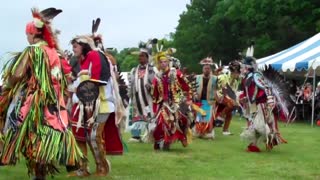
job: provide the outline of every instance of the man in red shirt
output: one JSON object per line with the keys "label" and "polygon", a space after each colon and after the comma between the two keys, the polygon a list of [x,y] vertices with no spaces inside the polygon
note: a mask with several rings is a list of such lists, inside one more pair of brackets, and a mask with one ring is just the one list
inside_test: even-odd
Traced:
{"label": "man in red shirt", "polygon": [[[105,159],[106,152],[111,146],[116,148],[116,152],[121,154],[123,152],[123,148],[117,122],[115,118],[119,102],[121,102],[118,92],[116,92],[117,85],[112,64],[102,51],[96,50],[94,42],[92,38],[87,36],[76,36],[71,42],[75,56],[79,58],[80,66],[80,71],[78,74],[78,83],[88,80],[96,83],[99,89],[99,97],[95,101],[84,104],[78,101],[79,104],[74,107],[73,116],[78,118],[73,119],[73,131],[80,147],[86,156],[87,154],[87,148],[86,144],[88,143],[91,150],[94,156],[96,164],[96,176],[104,176],[108,174],[111,168],[109,161]],[[80,176],[88,176],[89,174],[87,167],[88,166],[86,162],[82,162],[80,169],[71,175]]]}

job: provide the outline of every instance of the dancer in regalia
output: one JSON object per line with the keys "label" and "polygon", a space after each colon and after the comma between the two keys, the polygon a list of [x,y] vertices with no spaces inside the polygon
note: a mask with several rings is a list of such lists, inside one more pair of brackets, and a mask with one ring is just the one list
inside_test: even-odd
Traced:
{"label": "dancer in regalia", "polygon": [[4,137],[4,142],[0,159],[0,165],[13,165],[17,163],[21,154],[26,158],[28,170],[30,174],[35,174],[35,179],[45,179],[46,175],[57,172],[56,164],[67,165],[72,166],[77,164],[82,158],[85,163],[83,155],[77,145],[72,132],[68,130],[68,116],[64,99],[63,97],[64,93],[62,66],[59,56],[56,50],[59,48],[50,23],[52,19],[63,11],[53,8],[49,8],[40,12],[36,9],[32,9],[33,21],[29,22],[26,27],[26,34],[30,46],[26,47],[21,53],[15,54],[11,61],[5,66],[3,76],[4,86],[0,101],[0,132]]}
{"label": "dancer in regalia", "polygon": [[197,84],[197,97],[196,101],[200,101],[200,105],[202,109],[206,111],[206,116],[204,116],[200,113],[197,113],[195,125],[194,132],[197,137],[199,137],[213,139],[215,136],[213,128],[214,116],[214,108],[213,106],[215,102],[215,96],[217,77],[213,75],[212,74],[212,68],[211,68],[214,64],[214,63],[211,57],[208,57],[204,59],[199,63],[203,66],[202,71],[203,69],[203,74],[197,76],[196,80]]}
{"label": "dancer in regalia", "polygon": [[283,85],[276,80],[279,80],[276,71],[272,71],[272,68],[268,67],[264,72],[257,71],[257,65],[253,56],[253,46],[248,49],[247,55],[244,59],[241,68],[241,72],[244,77],[241,83],[243,92],[240,96],[240,101],[244,111],[244,115],[247,119],[248,123],[248,127],[242,132],[241,137],[249,142],[247,149],[248,152],[259,152],[261,151],[257,144],[262,141],[265,145],[267,150],[271,150],[275,146],[286,142],[280,134],[276,117],[274,113],[277,109],[281,109],[287,117],[289,114],[287,105],[285,102],[286,96]]}
{"label": "dancer in regalia", "polygon": [[[84,153],[87,157],[87,142],[89,146],[92,153],[93,153],[96,165],[96,171],[95,175],[100,176],[105,176],[110,172],[111,166],[109,161],[105,159],[106,153],[110,152],[110,148],[112,148],[111,154],[122,154],[123,148],[118,126],[123,118],[124,111],[118,89],[117,78],[114,71],[114,66],[104,53],[102,50],[97,49],[92,36],[76,36],[71,42],[75,56],[79,58],[80,62],[80,70],[77,81],[81,84],[75,83],[76,88],[76,96],[74,99],[79,99],[73,109],[73,130],[77,139],[77,142]],[[86,162],[82,162],[78,171],[76,171],[70,176],[89,176],[88,165]],[[85,86],[81,83],[87,83],[89,87],[83,88]],[[97,93],[96,97],[93,96]]]}
{"label": "dancer in regalia", "polygon": [[154,77],[158,70],[151,64],[151,50],[149,46],[151,44],[144,44],[140,43],[139,61],[139,65],[131,70],[129,77],[130,87],[130,94],[132,110],[131,112],[132,116],[130,120],[131,137],[130,142],[142,142],[142,136],[141,138],[142,133],[146,133],[148,124],[153,116],[154,118],[154,113],[152,109],[152,98],[150,93],[151,89],[152,81]]}
{"label": "dancer in regalia", "polygon": [[185,148],[188,144],[188,141],[191,133],[189,128],[190,122],[186,116],[180,111],[182,102],[184,102],[189,107],[192,103],[191,98],[190,87],[187,80],[180,70],[174,68],[170,68],[169,65],[170,61],[169,60],[168,52],[159,51],[155,57],[155,61],[159,71],[153,80],[152,86],[153,108],[155,115],[156,122],[156,126],[153,132],[154,140],[154,149],[157,150],[161,149],[168,150],[170,146],[173,142],[177,140],[181,141],[182,144]]}
{"label": "dancer in regalia", "polygon": [[232,114],[236,106],[238,106],[238,102],[236,96],[240,82],[240,62],[238,61],[233,61],[229,63],[228,68],[229,72],[227,73],[223,73],[218,76],[217,91],[217,108],[215,118],[216,116],[215,125],[219,126],[223,124],[223,130],[222,134],[225,135],[229,135],[233,134],[229,131],[230,124],[232,119]]}

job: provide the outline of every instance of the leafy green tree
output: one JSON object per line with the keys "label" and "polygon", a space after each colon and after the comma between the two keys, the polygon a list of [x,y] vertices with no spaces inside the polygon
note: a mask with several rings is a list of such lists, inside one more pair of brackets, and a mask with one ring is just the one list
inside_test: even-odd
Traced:
{"label": "leafy green tree", "polygon": [[255,57],[261,57],[266,56],[280,51],[300,42],[316,34],[320,29],[320,1],[316,0],[273,0],[209,0],[193,0],[191,5],[187,5],[187,11],[183,12],[180,16],[179,24],[173,36],[173,44],[178,49],[177,53],[177,57],[181,59],[183,64],[187,66],[192,71],[200,71],[200,66],[193,66],[206,56],[212,56],[217,63],[220,59],[225,64],[234,59],[239,58],[238,53],[243,51],[247,48],[251,41],[255,41]]}
{"label": "leafy green tree", "polygon": [[136,52],[140,49],[136,48],[126,48],[122,50],[117,54],[115,56],[116,59],[121,71],[124,72],[130,71],[132,68],[138,65],[138,56],[137,54],[133,54],[132,52]]}

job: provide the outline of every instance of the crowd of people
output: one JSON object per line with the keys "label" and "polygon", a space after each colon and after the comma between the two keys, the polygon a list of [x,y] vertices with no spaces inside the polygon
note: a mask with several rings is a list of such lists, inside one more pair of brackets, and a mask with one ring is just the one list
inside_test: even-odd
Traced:
{"label": "crowd of people", "polygon": [[[227,136],[232,134],[229,129],[234,109],[240,107],[247,122],[247,128],[242,132],[241,137],[249,142],[246,151],[251,152],[261,152],[258,143],[263,142],[268,150],[286,141],[280,134],[275,113],[280,110],[288,117],[287,107],[278,107],[279,102],[283,101],[287,94],[275,93],[281,85],[268,76],[268,70],[261,72],[257,69],[252,46],[248,49],[247,55],[238,60],[231,61],[228,65],[228,72],[224,72],[221,67],[213,71],[214,60],[208,56],[200,61],[203,71],[201,75],[188,74],[182,71],[180,61],[172,56],[176,50],[172,47],[166,50],[154,39],[140,47],[139,58],[139,65],[131,70],[129,77],[129,88],[125,85],[115,59],[105,51],[101,36],[97,32],[100,22],[100,18],[93,22],[91,35],[80,35],[70,38],[73,51],[72,57],[64,54],[58,45],[57,35],[51,25],[52,19],[63,11],[53,8],[49,8],[42,11],[33,8],[33,19],[26,27],[26,33],[29,44],[21,53],[14,55],[5,68],[0,103],[0,165],[13,165],[17,163],[21,154],[26,158],[29,173],[34,175],[36,179],[45,179],[46,175],[56,173],[58,164],[66,167],[69,172],[68,176],[82,177],[91,175],[88,166],[89,161],[88,156],[89,150],[93,155],[96,166],[95,176],[106,176],[110,172],[111,164],[105,154],[122,154],[124,150],[123,140],[121,134],[126,118],[126,108],[130,108],[129,122],[132,136],[129,142],[152,142],[154,150],[169,150],[172,143],[179,141],[184,148],[190,145],[192,137],[214,139],[216,127],[222,127],[222,134]],[[156,52],[152,52],[152,47],[156,47]]]}
{"label": "crowd of people", "polygon": [[295,113],[295,119],[298,120],[311,120],[311,113],[309,113],[312,109],[312,104],[313,96],[315,99],[315,117],[317,117],[318,116],[320,112],[318,110],[320,107],[320,82],[316,85],[315,89],[315,93],[313,90],[313,86],[310,82],[302,83],[302,85],[298,86],[296,80],[291,80],[293,81],[288,81],[290,89],[290,94],[292,101],[294,104],[297,110]]}

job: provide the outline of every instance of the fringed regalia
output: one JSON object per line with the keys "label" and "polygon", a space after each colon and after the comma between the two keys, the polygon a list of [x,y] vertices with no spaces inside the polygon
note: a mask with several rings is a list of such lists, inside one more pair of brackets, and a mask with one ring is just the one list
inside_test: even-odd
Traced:
{"label": "fringed regalia", "polygon": [[19,159],[21,153],[27,160],[27,165],[29,169],[29,173],[32,173],[36,164],[41,165],[43,173],[53,173],[57,171],[55,164],[68,165],[75,165],[83,156],[77,145],[72,132],[68,129],[68,116],[63,97],[65,88],[62,82],[61,63],[55,48],[50,48],[46,42],[42,41],[28,47],[23,52],[16,55],[5,67],[3,76],[4,86],[0,101],[0,123],[4,126],[0,127],[1,131],[4,135],[4,141],[3,150],[0,159],[0,163],[6,165],[14,165]]}
{"label": "fringed regalia", "polygon": [[266,78],[263,74],[255,70],[251,69],[246,75],[242,81],[243,92],[240,96],[240,101],[244,110],[244,114],[248,121],[248,127],[242,132],[241,137],[249,141],[250,143],[246,151],[253,152],[260,152],[260,149],[256,146],[260,142],[264,142],[267,150],[271,150],[273,147],[282,143],[286,143],[287,141],[283,139],[279,132],[277,120],[275,113],[277,107],[281,109],[288,115],[287,107],[284,101],[283,95],[285,95],[281,89],[275,82],[277,74],[273,72],[270,77]]}
{"label": "fringed regalia", "polygon": [[132,109],[131,113],[132,117],[129,122],[132,138],[136,138],[136,139],[141,141],[140,137],[142,133],[146,131],[147,126],[150,119],[154,117],[154,113],[152,109],[152,99],[150,91],[151,84],[156,72],[156,68],[150,64],[144,65],[139,65],[131,70],[130,76],[130,93]]}
{"label": "fringed regalia", "polygon": [[238,88],[240,81],[238,78],[233,78],[229,72],[229,74],[223,73],[218,76],[217,91],[217,99],[219,99],[216,104],[217,108],[215,116],[216,117],[215,124],[218,127],[223,124],[223,133],[226,135],[232,134],[229,132],[229,128],[232,118],[232,113],[237,103],[235,96],[237,95],[235,95],[238,90]]}
{"label": "fringed regalia", "polygon": [[[94,101],[95,106],[91,108],[96,112],[94,119],[100,114],[111,114],[105,118],[105,130],[103,138],[107,154],[123,154],[123,146],[120,134],[120,130],[117,126],[122,122],[124,112],[122,102],[118,92],[115,90],[118,86],[116,78],[114,73],[112,70],[112,64],[108,59],[102,52],[98,51],[90,51],[86,57],[81,64],[81,71],[90,71],[91,77],[84,76],[80,76],[75,84],[79,83],[85,80],[92,79],[99,81],[103,81],[108,85],[99,86],[99,98],[96,103]],[[72,113],[72,124],[73,132],[77,140],[81,142],[86,142],[87,140],[86,134],[90,136],[92,127],[84,124],[85,120],[83,119],[85,104],[81,104],[74,96],[74,103]]]}
{"label": "fringed regalia", "polygon": [[[72,41],[89,45],[91,49],[80,62],[80,72],[78,75],[78,79],[73,83],[76,88],[80,82],[88,80],[92,81],[96,81],[100,83],[99,88],[99,96],[93,103],[84,103],[78,100],[77,95],[79,94],[73,96],[72,122],[73,132],[82,150],[87,152],[86,143],[88,142],[89,146],[92,146],[92,144],[97,143],[101,151],[104,150],[107,155],[119,155],[123,154],[124,148],[121,137],[121,128],[123,125],[126,118],[124,106],[128,104],[127,87],[120,73],[117,68],[116,60],[112,55],[105,51],[102,40],[102,35],[97,33],[101,20],[102,19],[98,18],[92,22],[92,36],[84,35],[76,36]],[[90,118],[86,113],[86,108],[91,109],[92,117],[94,124],[99,124],[99,128],[93,124],[93,127],[89,126],[86,121]],[[91,149],[95,155],[96,162],[104,156],[98,157],[95,149]],[[88,72],[88,74],[82,74],[82,72]]]}
{"label": "fringed regalia", "polygon": [[164,72],[159,72],[156,76],[153,81],[152,92],[153,101],[154,105],[154,111],[156,118],[156,126],[153,134],[155,142],[154,145],[154,149],[168,149],[171,143],[177,140],[181,141],[184,147],[188,145],[188,141],[190,141],[190,136],[186,136],[191,134],[189,127],[190,123],[186,115],[180,111],[181,101],[191,100],[190,93],[190,87],[186,79],[180,71],[174,68],[172,68]]}
{"label": "fringed regalia", "polygon": [[[197,95],[200,101],[201,109],[203,109],[204,110],[206,115],[204,116],[199,112],[197,113],[195,125],[195,134],[200,137],[202,137],[206,136],[212,132],[214,117],[214,110],[213,106],[215,101],[215,94],[217,77],[213,75],[209,75],[209,77],[207,78],[203,76],[205,75],[198,75],[196,80],[197,84]],[[213,139],[214,135],[209,135],[212,136]]]}
{"label": "fringed regalia", "polygon": [[[73,99],[75,104],[73,110],[73,132],[76,134],[77,142],[86,156],[88,155],[87,144],[88,144],[95,160],[96,166],[96,170],[95,175],[100,176],[107,176],[111,169],[111,165],[105,156],[107,154],[118,155],[123,153],[124,147],[122,143],[121,136],[120,127],[126,117],[123,103],[128,101],[125,96],[123,99],[119,96],[123,90],[126,92],[126,88],[120,87],[118,83],[124,84],[124,82],[119,75],[113,57],[106,55],[102,50],[96,50],[97,44],[96,46],[93,40],[94,38],[89,36],[81,35],[82,36],[77,36],[72,40],[72,44],[85,44],[90,46],[90,51],[86,53],[80,62],[80,71],[78,74],[78,78],[74,84],[77,88],[77,92]],[[83,162],[78,170],[74,172],[71,176],[86,176],[90,175],[87,162]],[[87,83],[92,81],[97,90],[97,97],[90,100],[87,97],[92,97],[93,93],[89,88],[83,88],[83,92],[79,91],[82,83]],[[101,42],[101,39],[96,41]]]}

